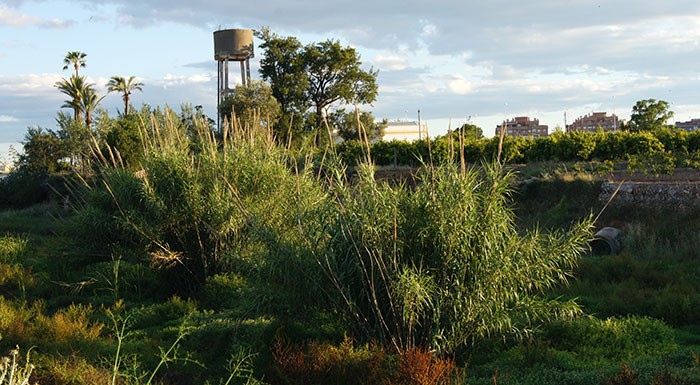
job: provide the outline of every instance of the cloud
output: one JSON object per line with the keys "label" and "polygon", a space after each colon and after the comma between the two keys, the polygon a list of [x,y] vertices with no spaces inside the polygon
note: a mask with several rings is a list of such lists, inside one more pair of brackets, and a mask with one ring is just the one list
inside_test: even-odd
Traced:
{"label": "cloud", "polygon": [[161,79],[152,81],[153,84],[160,87],[167,88],[175,86],[181,86],[185,85],[207,83],[213,80],[209,74],[200,74],[185,76],[179,75],[167,74]]}
{"label": "cloud", "polygon": [[30,25],[38,25],[43,21],[39,18],[34,16],[20,13],[4,5],[0,5],[0,26],[22,27]]}
{"label": "cloud", "polygon": [[0,93],[10,96],[23,97],[48,97],[53,94],[61,95],[55,89],[54,84],[62,78],[59,74],[47,74],[29,74],[13,76],[0,75]]}
{"label": "cloud", "polygon": [[469,94],[469,93],[473,92],[473,87],[471,82],[467,79],[460,75],[454,75],[449,79],[447,81],[447,88],[452,92],[456,94],[463,95]]}
{"label": "cloud", "polygon": [[75,23],[74,21],[66,20],[55,18],[46,20],[39,17],[19,12],[8,7],[0,4],[0,26],[18,27],[37,26],[47,29],[64,29],[72,27]]}
{"label": "cloud", "polygon": [[70,20],[56,19],[52,19],[48,20],[45,20],[38,24],[43,28],[48,29],[67,29],[72,27],[76,24],[75,21]]}
{"label": "cloud", "polygon": [[18,120],[18,119],[12,116],[4,115],[0,115],[0,123],[17,122]]}
{"label": "cloud", "polygon": [[388,70],[393,71],[402,70],[406,68],[408,64],[408,60],[405,58],[397,56],[392,56],[376,55],[372,60],[379,68],[381,70]]}

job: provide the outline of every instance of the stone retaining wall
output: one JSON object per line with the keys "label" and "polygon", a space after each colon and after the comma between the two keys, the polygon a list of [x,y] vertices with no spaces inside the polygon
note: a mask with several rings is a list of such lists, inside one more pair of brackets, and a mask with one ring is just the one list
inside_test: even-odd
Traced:
{"label": "stone retaining wall", "polygon": [[620,188],[611,204],[631,204],[673,206],[688,206],[700,204],[700,182],[667,182],[623,182],[620,187],[620,182],[603,182],[601,188],[601,193],[598,198],[602,202],[607,202],[618,187]]}

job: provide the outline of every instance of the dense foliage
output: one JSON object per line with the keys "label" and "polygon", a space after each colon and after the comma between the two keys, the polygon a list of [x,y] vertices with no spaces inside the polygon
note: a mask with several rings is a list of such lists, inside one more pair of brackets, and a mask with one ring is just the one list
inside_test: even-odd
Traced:
{"label": "dense foliage", "polygon": [[[570,133],[557,132],[543,138],[505,137],[503,144],[503,160],[508,163],[520,163],[550,161],[566,162],[589,161],[619,161],[630,162],[630,170],[657,173],[672,172],[673,167],[698,167],[700,159],[700,132],[689,132],[666,128],[653,131],[637,132],[603,132],[591,133],[578,131]],[[450,151],[454,151],[459,142],[459,133],[452,133],[432,140],[429,147],[427,141],[418,141],[411,143],[403,141],[377,142],[372,145],[373,160],[379,165],[404,165],[419,166],[423,160],[431,159],[435,162],[444,163],[450,159]],[[472,163],[495,159],[498,153],[499,137],[476,140],[464,136],[464,147],[465,161]],[[353,164],[361,159],[361,144],[354,141],[346,141],[338,145],[338,151],[348,163]]]}
{"label": "dense foliage", "polygon": [[517,233],[508,197],[511,178],[498,167],[475,169],[425,166],[414,188],[376,181],[368,164],[359,166],[359,176],[349,183],[343,165],[335,162],[332,153],[317,175],[311,164],[299,165],[271,140],[271,136],[235,126],[220,146],[203,126],[197,135],[199,146],[192,152],[191,140],[175,123],[162,127],[148,127],[151,138],[138,176],[106,161],[95,184],[88,184],[88,193],[76,217],[77,229],[91,229],[85,236],[100,247],[137,247],[168,274],[174,293],[190,295],[201,288],[208,277],[223,273],[240,273],[249,281],[257,281],[271,297],[263,300],[277,316],[299,318],[299,308],[338,314],[347,329],[365,340],[376,339],[396,349],[418,346],[451,353],[489,336],[525,336],[544,319],[574,317],[579,311],[575,304],[545,300],[540,294],[558,284],[565,283],[577,256],[581,254],[590,235],[591,220],[582,221],[568,232],[555,234]]}

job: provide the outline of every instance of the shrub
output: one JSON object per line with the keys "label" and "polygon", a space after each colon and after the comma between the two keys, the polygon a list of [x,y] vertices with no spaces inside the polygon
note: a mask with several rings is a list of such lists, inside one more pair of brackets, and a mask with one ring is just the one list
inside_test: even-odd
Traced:
{"label": "shrub", "polygon": [[36,374],[37,383],[42,385],[49,384],[74,385],[111,384],[111,374],[109,370],[97,366],[93,363],[88,362],[86,358],[78,356],[77,354],[72,354],[67,356],[43,357],[38,361],[39,369]]}
{"label": "shrub", "polygon": [[387,354],[380,346],[372,344],[356,348],[352,340],[347,338],[338,346],[322,343],[310,342],[304,347],[287,344],[284,340],[277,340],[273,349],[274,365],[274,376],[271,380],[272,384],[282,383],[291,385],[296,384],[326,384],[330,385],[353,384],[380,385],[386,377]]}
{"label": "shrub", "polygon": [[553,349],[567,351],[576,353],[579,358],[584,359],[588,362],[617,362],[630,359],[669,353],[678,349],[674,337],[673,330],[661,321],[645,317],[631,316],[623,318],[609,318],[602,320],[592,317],[586,317],[576,321],[557,322],[545,328],[545,338]]}
{"label": "shrub", "polygon": [[635,372],[627,365],[623,363],[620,370],[616,373],[601,382],[602,385],[636,385],[639,374]]}
{"label": "shrub", "polygon": [[462,383],[463,378],[463,374],[457,367],[453,360],[439,358],[433,353],[416,348],[410,348],[399,353],[396,366],[390,375],[386,384],[393,385],[441,385],[458,384]]}
{"label": "shrub", "polygon": [[320,245],[313,252],[322,270],[321,275],[330,279],[323,287],[335,309],[343,309],[350,330],[364,338],[377,338],[396,347],[429,346],[443,352],[449,352],[491,335],[527,335],[537,320],[569,316],[579,312],[574,304],[543,300],[538,293],[566,280],[575,258],[583,252],[590,229],[590,221],[578,222],[569,233],[543,234],[536,231],[523,235],[518,234],[514,225],[514,215],[507,205],[510,177],[493,168],[460,171],[453,164],[433,168],[427,167],[418,174],[415,189],[410,191],[403,185],[394,186],[374,179],[370,168],[362,167],[356,186],[344,186],[341,181],[333,182],[333,198],[321,221],[328,224],[320,234],[311,233],[312,244]]}

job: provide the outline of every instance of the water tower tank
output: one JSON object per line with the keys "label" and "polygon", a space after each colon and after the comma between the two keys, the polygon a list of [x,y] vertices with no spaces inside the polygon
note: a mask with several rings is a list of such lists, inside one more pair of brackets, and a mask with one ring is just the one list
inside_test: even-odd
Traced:
{"label": "water tower tank", "polygon": [[215,60],[221,60],[242,61],[254,57],[253,44],[253,30],[245,29],[228,29],[214,32],[214,42]]}

